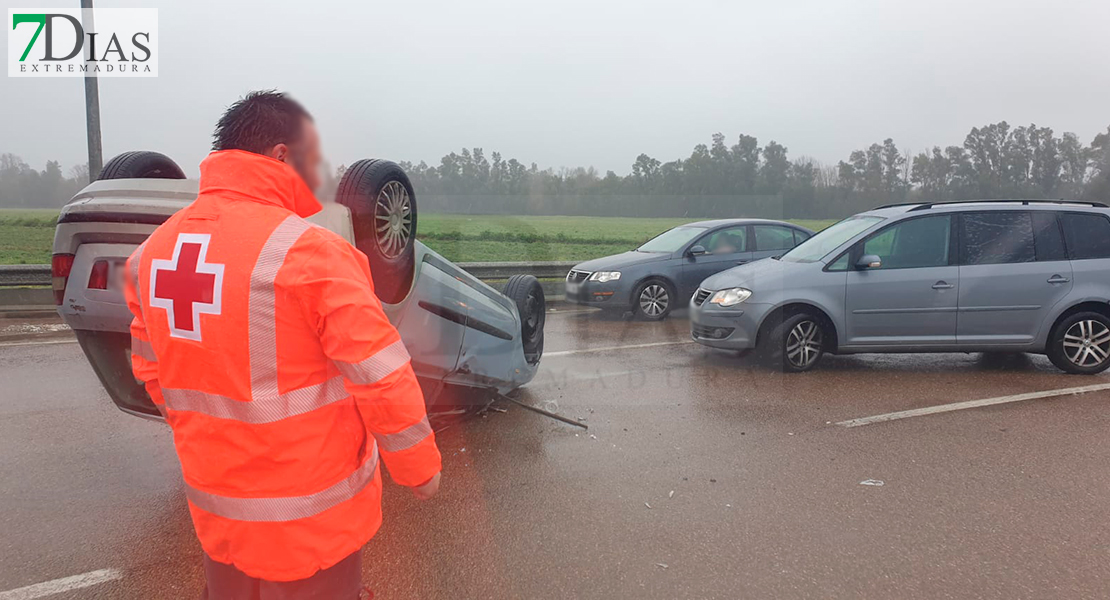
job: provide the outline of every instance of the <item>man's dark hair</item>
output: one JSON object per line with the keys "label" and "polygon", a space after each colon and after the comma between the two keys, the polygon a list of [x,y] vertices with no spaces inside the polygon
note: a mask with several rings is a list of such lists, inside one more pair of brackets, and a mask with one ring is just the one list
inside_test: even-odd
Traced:
{"label": "man's dark hair", "polygon": [[294,143],[302,136],[302,119],[311,119],[311,115],[297,102],[283,93],[275,90],[252,91],[230,106],[220,119],[213,135],[213,151],[237,149],[260,154],[280,143]]}

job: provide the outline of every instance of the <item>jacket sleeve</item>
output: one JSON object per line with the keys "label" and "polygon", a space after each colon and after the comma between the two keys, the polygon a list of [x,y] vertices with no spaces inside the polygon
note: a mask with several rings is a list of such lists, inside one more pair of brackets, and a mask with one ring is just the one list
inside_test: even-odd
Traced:
{"label": "jacket sleeve", "polygon": [[301,267],[299,282],[302,301],[308,317],[315,325],[325,354],[343,375],[348,392],[353,395],[369,434],[376,439],[380,453],[394,481],[405,486],[414,487],[426,483],[441,470],[441,458],[427,417],[423,395],[410,364],[410,358],[397,331],[388,320],[373,290],[366,257],[344,240],[328,236],[315,247]]}
{"label": "jacket sleeve", "polygon": [[126,264],[126,271],[124,291],[126,301],[133,318],[130,326],[131,342],[131,360],[133,372],[136,378],[143,382],[147,392],[159,412],[168,419],[158,377],[158,362],[147,331],[139,298],[139,288],[138,275],[142,252],[145,247],[145,242],[129,258]]}

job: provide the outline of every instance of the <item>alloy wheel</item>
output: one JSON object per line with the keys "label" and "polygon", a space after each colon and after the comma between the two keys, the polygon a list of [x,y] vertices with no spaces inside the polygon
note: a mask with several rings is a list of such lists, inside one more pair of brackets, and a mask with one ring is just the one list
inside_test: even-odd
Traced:
{"label": "alloy wheel", "polygon": [[658,317],[666,312],[669,305],[669,295],[667,290],[663,285],[656,283],[651,283],[644,288],[640,294],[639,303],[642,312],[649,317]]}
{"label": "alloy wheel", "polygon": [[791,329],[786,340],[786,350],[787,358],[793,366],[803,369],[812,365],[820,357],[823,341],[823,334],[819,325],[810,319],[800,322]]}
{"label": "alloy wheel", "polygon": [[1095,367],[1110,358],[1110,328],[1097,320],[1083,320],[1073,324],[1064,335],[1063,342],[1064,353],[1068,360],[1079,367]]}
{"label": "alloy wheel", "polygon": [[412,213],[411,202],[407,189],[398,181],[391,181],[382,188],[378,196],[375,211],[376,223],[376,242],[383,255],[391,260],[400,257],[405,250],[412,235]]}

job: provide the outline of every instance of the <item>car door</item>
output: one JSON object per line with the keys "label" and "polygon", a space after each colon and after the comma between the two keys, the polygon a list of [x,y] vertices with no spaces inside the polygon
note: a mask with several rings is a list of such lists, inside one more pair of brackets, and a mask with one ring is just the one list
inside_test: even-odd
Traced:
{"label": "car door", "polygon": [[753,225],[754,235],[753,261],[783,254],[802,240],[795,240],[795,230],[789,227],[774,225]]}
{"label": "car door", "polygon": [[752,261],[752,253],[749,248],[750,242],[746,225],[736,225],[713,230],[693,242],[690,247],[700,246],[706,250],[704,254],[692,254],[687,250],[681,267],[680,284],[683,289],[679,291],[684,299],[692,295],[703,280],[719,272]]}
{"label": "car door", "polygon": [[996,210],[960,213],[960,280],[957,336],[959,345],[976,346],[1003,344],[1028,344],[1034,341],[1053,307],[1070,292],[1072,285],[1072,269],[1066,255],[1061,227],[1056,213],[1049,211]]}
{"label": "car door", "polygon": [[[959,268],[954,259],[954,219],[950,213],[908,218],[881,229],[854,246],[850,253],[845,300],[847,345],[905,347],[955,345],[959,282]],[[874,255],[881,259],[881,267],[862,269],[855,267],[861,256]]]}

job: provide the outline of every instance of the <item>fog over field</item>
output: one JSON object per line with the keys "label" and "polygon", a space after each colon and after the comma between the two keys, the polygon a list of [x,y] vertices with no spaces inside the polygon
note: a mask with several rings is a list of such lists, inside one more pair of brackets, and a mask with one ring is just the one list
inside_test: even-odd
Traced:
{"label": "fog over field", "polygon": [[[1109,3],[1103,0],[886,2],[877,0],[818,0],[781,3],[705,0],[678,3],[647,0],[516,2],[509,0],[362,2],[279,0],[250,2],[115,0],[106,7],[157,6],[160,12],[160,76],[156,79],[107,79],[101,81],[105,157],[135,148],[158,149],[177,159],[191,176],[208,149],[211,127],[223,107],[247,90],[272,87],[292,91],[316,115],[333,166],[370,156],[429,163],[461,147],[484,147],[544,168],[588,166],[625,175],[641,152],[665,161],[687,156],[691,147],[722,131],[732,144],[741,132],[786,146],[792,154],[834,164],[856,149],[889,137],[913,153],[935,145],[958,144],[971,127],[1002,120],[1075,132],[1085,144],[1110,123]],[[0,152],[12,152],[37,169],[54,159],[67,169],[86,160],[82,85],[79,79],[2,79],[0,105],[11,118],[0,120]],[[4,9],[38,3],[4,0]]]}

